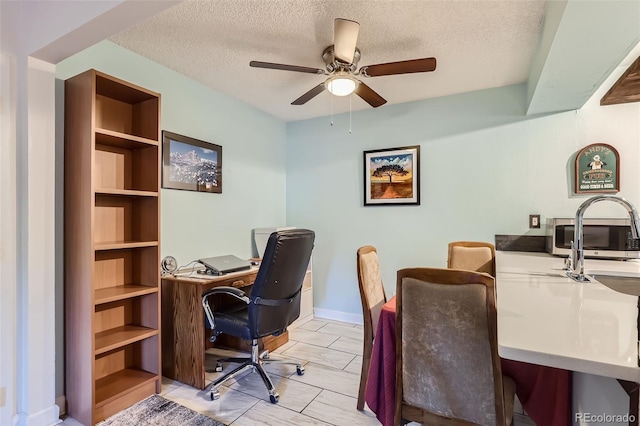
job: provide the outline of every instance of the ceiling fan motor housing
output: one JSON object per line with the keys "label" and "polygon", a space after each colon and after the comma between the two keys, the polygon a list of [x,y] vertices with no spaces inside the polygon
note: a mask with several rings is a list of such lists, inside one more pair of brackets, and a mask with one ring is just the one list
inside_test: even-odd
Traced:
{"label": "ceiling fan motor housing", "polygon": [[333,73],[335,71],[340,71],[355,72],[357,68],[357,65],[361,57],[361,51],[357,48],[355,49],[353,58],[353,62],[350,64],[344,63],[335,58],[334,51],[334,45],[331,45],[324,50],[322,54],[322,58],[326,65],[326,68],[329,73]]}

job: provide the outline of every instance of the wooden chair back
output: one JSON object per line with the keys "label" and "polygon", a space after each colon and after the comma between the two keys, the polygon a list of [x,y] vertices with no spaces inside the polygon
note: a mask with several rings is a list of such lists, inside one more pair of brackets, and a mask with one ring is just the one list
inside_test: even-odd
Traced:
{"label": "wooden chair back", "polygon": [[505,403],[503,380],[497,342],[497,316],[495,303],[494,278],[485,273],[460,270],[433,268],[411,268],[398,271],[396,297],[396,426],[408,420],[431,425],[465,425],[474,424],[507,426],[513,418],[513,390],[509,391],[511,403]]}
{"label": "wooden chair back", "polygon": [[364,409],[364,396],[366,384],[366,378],[369,368],[374,336],[376,331],[381,309],[387,299],[380,274],[380,270],[377,252],[375,247],[369,245],[360,247],[357,251],[357,270],[359,289],[362,303],[364,332],[363,345],[363,358],[360,383],[357,406],[358,410]]}
{"label": "wooden chair back", "polygon": [[484,272],[495,278],[496,274],[495,253],[495,248],[493,244],[485,242],[467,241],[456,241],[448,244],[448,253],[447,268]]}

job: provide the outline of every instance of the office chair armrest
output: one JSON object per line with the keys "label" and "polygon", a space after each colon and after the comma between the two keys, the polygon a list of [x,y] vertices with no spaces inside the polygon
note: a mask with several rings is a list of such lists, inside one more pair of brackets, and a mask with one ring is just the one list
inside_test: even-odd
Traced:
{"label": "office chair armrest", "polygon": [[214,294],[224,294],[232,296],[248,304],[251,300],[247,297],[245,292],[237,288],[228,286],[221,286],[219,287],[215,287],[205,291],[202,295],[203,305],[208,297]]}
{"label": "office chair armrest", "polygon": [[225,294],[236,298],[244,302],[248,305],[250,303],[250,299],[246,296],[245,292],[234,287],[226,286],[221,286],[219,287],[212,288],[202,293],[202,303],[208,323],[212,331],[212,335],[210,339],[211,343],[215,341],[217,336],[221,332],[216,332],[215,325],[215,318],[212,310],[209,304],[208,297],[215,294]]}

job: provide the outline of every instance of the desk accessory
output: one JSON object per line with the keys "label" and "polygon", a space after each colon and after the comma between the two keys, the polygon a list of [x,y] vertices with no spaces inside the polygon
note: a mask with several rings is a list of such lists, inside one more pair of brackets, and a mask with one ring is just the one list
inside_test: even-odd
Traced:
{"label": "desk accessory", "polygon": [[175,258],[171,256],[166,256],[166,257],[162,259],[161,264],[162,273],[163,275],[168,274],[173,274],[177,269],[177,262]]}

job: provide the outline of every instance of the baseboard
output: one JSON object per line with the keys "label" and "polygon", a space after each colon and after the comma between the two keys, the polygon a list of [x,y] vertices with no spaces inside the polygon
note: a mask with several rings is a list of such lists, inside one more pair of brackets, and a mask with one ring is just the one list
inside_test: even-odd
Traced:
{"label": "baseboard", "polygon": [[54,405],[36,413],[28,415],[25,413],[19,413],[14,416],[13,422],[14,426],[41,426],[45,425],[52,426],[62,423],[59,412],[59,407],[54,404]]}
{"label": "baseboard", "polygon": [[314,308],[314,318],[321,318],[350,323],[357,324],[363,324],[363,318],[361,314],[356,314],[339,311],[332,310],[319,308]]}
{"label": "baseboard", "polygon": [[60,396],[56,397],[55,403],[59,408],[60,417],[66,414],[66,398],[65,394]]}

